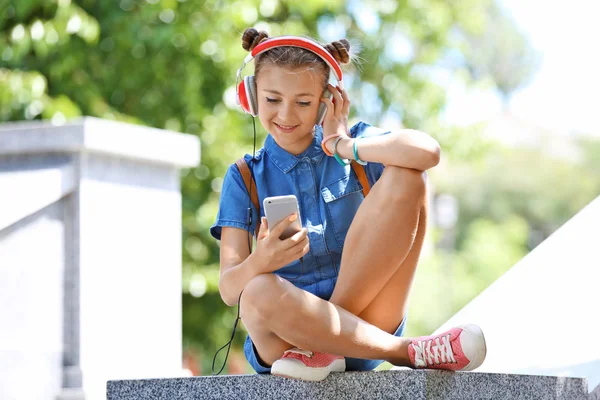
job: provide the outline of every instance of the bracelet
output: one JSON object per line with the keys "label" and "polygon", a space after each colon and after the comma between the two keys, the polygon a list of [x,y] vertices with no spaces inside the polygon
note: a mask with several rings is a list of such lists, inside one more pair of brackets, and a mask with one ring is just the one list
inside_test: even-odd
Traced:
{"label": "bracelet", "polygon": [[344,166],[350,164],[350,161],[346,159],[342,159],[339,155],[337,151],[337,146],[340,141],[345,137],[348,137],[344,135],[339,137],[334,141],[333,148],[333,153],[335,158],[338,162],[340,165]]}
{"label": "bracelet", "polygon": [[341,133],[337,133],[328,136],[322,139],[321,146],[326,155],[330,156],[334,156],[335,155],[328,150],[327,150],[326,146],[326,142],[332,139],[340,137],[346,137],[347,135]]}
{"label": "bracelet", "polygon": [[363,161],[359,159],[357,145],[359,138],[356,138],[354,141],[353,146],[353,150],[354,158],[358,164],[363,165],[363,166],[368,164],[368,162]]}

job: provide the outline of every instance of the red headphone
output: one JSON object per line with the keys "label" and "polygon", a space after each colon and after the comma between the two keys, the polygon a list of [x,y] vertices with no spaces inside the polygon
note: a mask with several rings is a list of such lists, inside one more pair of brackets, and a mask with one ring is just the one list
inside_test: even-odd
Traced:
{"label": "red headphone", "polygon": [[[343,89],[343,80],[341,67],[335,59],[325,48],[313,41],[305,38],[292,36],[284,36],[268,39],[257,45],[245,59],[242,65],[237,72],[237,80],[239,83],[236,88],[236,98],[237,102],[245,112],[254,116],[258,115],[257,91],[254,76],[241,77],[242,69],[259,54],[276,47],[292,46],[306,49],[314,53],[326,62],[330,68],[330,74],[337,80],[339,89]],[[320,102],[317,119],[317,124],[321,124],[326,112],[326,105]],[[324,96],[331,98],[329,91],[325,89]]]}

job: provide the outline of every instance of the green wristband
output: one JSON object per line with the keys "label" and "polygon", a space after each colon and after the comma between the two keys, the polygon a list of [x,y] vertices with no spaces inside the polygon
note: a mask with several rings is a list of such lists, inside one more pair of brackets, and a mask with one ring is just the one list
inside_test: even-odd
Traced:
{"label": "green wristband", "polygon": [[345,166],[351,163],[349,162],[351,161],[344,159],[342,159],[339,155],[337,151],[337,146],[340,140],[341,140],[345,137],[341,136],[335,139],[333,146],[333,153],[335,158],[338,162],[340,165]]}
{"label": "green wristband", "polygon": [[354,158],[358,164],[363,165],[367,165],[368,162],[363,161],[359,159],[358,154],[357,144],[359,138],[356,138],[354,141],[353,146],[353,150]]}

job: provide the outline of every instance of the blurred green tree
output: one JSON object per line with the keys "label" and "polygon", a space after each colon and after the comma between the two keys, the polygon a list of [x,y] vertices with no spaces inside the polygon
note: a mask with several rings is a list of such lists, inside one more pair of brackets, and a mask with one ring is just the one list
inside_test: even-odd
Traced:
{"label": "blurred green tree", "polygon": [[[47,119],[58,125],[75,116],[88,115],[146,125],[199,135],[203,149],[201,166],[182,173],[183,215],[183,343],[202,352],[203,372],[208,373],[214,351],[228,340],[237,309],[225,307],[218,293],[219,244],[207,233],[217,211],[222,176],[230,163],[251,149],[251,121],[234,103],[235,72],[246,54],[241,45],[241,35],[245,28],[252,26],[267,30],[271,36],[286,34],[310,35],[324,42],[347,37],[360,46],[363,63],[346,71],[346,85],[353,102],[351,113],[354,120],[365,119],[374,124],[396,122],[408,127],[425,130],[438,139],[446,154],[459,159],[472,160],[482,155],[485,149],[475,132],[441,125],[439,116],[446,102],[444,85],[450,75],[461,76],[469,82],[466,66],[474,63],[475,54],[468,52],[468,38],[477,37],[485,31],[488,1],[400,0],[313,0],[309,1],[241,0],[232,4],[223,0],[121,0],[115,3],[96,0],[0,0],[0,121]],[[244,334],[238,330],[233,347],[239,350]],[[259,128],[259,143],[266,134]]]}
{"label": "blurred green tree", "polygon": [[468,47],[464,50],[469,54],[467,63],[472,77],[477,80],[488,78],[495,84],[506,106],[514,92],[528,83],[537,71],[540,65],[541,56],[532,46],[529,40],[519,29],[510,15],[503,9],[501,5],[495,2],[486,9],[486,27],[483,34],[472,35],[467,32],[465,36]]}
{"label": "blurred green tree", "polygon": [[[452,194],[459,200],[461,218],[457,230],[457,248],[461,248],[468,235],[471,223],[480,218],[485,218],[500,224],[516,214],[528,222],[530,233],[526,244],[529,251],[551,234],[586,205],[600,193],[600,175],[598,169],[597,156],[593,150],[598,148],[598,140],[584,139],[578,147],[582,155],[580,161],[564,159],[548,154],[537,148],[507,148],[497,144],[487,154],[485,164],[479,168],[472,168],[467,163],[448,165],[443,172],[444,176],[435,181],[440,192]],[[561,189],[557,190],[558,181]]]}
{"label": "blurred green tree", "polygon": [[[433,332],[447,320],[506,271],[527,254],[527,241],[529,230],[526,220],[518,215],[512,215],[499,223],[483,216],[463,225],[467,230],[464,240],[457,248],[450,251],[438,251],[423,259],[419,266],[412,291],[409,310],[410,322],[406,332],[407,336]],[[448,301],[442,302],[435,299],[445,299]]]}
{"label": "blurred green tree", "polygon": [[[460,217],[450,233],[454,236],[452,249],[443,248],[423,259],[417,272],[410,307],[411,322],[407,335],[433,331],[489,285],[600,194],[600,141],[586,137],[581,139],[578,147],[581,160],[569,160],[552,155],[539,148],[509,148],[497,144],[486,154],[484,166],[473,168],[471,163],[455,163],[433,173],[437,191],[454,196],[457,201]],[[436,227],[430,233],[432,242],[439,243],[444,233],[441,228]],[[449,299],[444,309],[430,300],[443,297]],[[418,312],[423,307],[427,309],[427,313]]]}

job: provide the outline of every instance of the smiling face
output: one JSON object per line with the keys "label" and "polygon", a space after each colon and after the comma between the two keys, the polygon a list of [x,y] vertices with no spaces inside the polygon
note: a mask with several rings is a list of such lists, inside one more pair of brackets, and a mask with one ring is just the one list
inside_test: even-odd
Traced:
{"label": "smiling face", "polygon": [[261,67],[260,73],[257,78],[258,115],[261,123],[272,136],[278,145],[290,153],[296,155],[301,153],[312,143],[314,126],[316,122],[318,109],[323,91],[324,78],[321,71],[304,68],[289,69],[272,64],[268,64]]}

